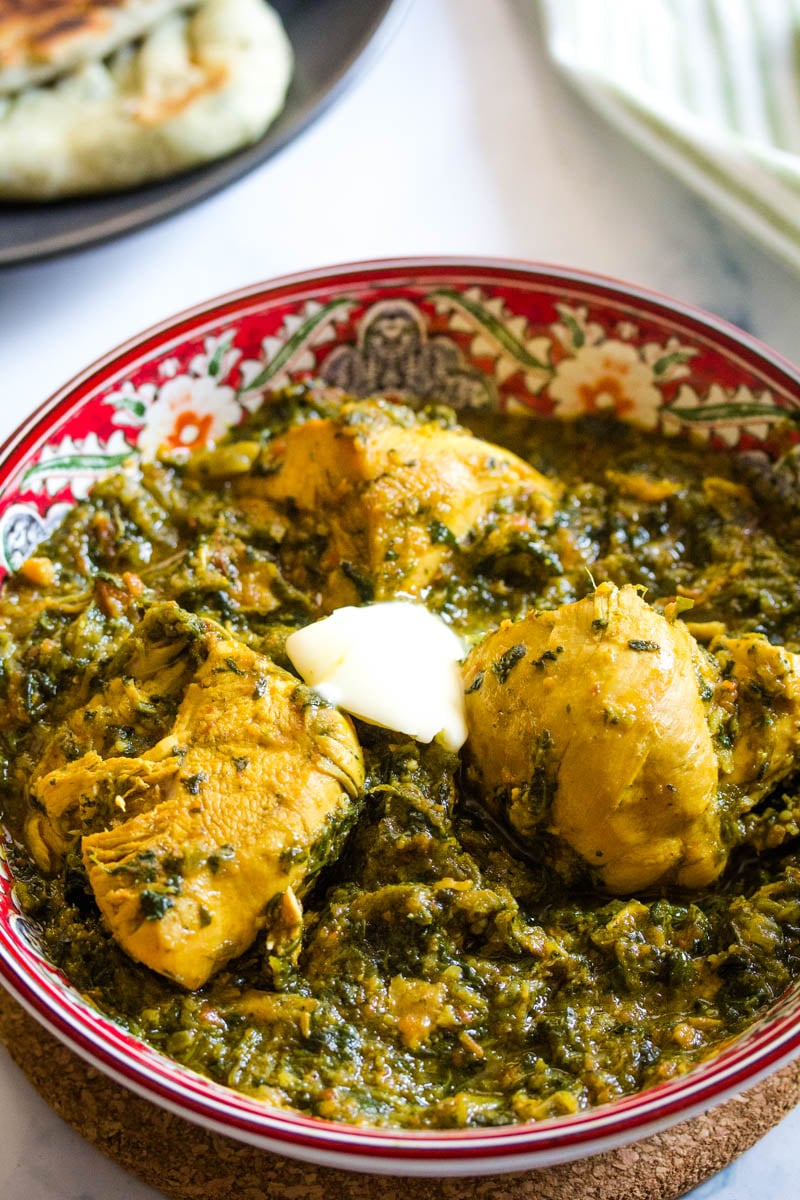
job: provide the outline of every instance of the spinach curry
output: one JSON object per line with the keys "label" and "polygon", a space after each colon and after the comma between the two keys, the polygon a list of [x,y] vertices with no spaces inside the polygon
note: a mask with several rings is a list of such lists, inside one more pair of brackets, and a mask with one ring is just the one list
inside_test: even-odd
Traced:
{"label": "spinach curry", "polygon": [[[800,717],[795,652],[800,651],[799,516],[769,470],[592,417],[570,425],[474,414],[469,438],[446,409],[413,412],[378,401],[351,402],[323,391],[295,387],[275,396],[217,447],[181,460],[165,457],[107,477],[5,585],[0,600],[2,807],[20,904],[37,925],[46,954],[97,1007],[179,1063],[252,1096],[322,1118],[382,1126],[449,1128],[539,1120],[601,1103],[684,1072],[742,1030],[800,974]],[[691,875],[666,865],[644,883],[607,875],[577,843],[552,834],[560,780],[550,750],[559,735],[546,724],[524,732],[525,793],[497,784],[474,736],[460,756],[345,717],[323,703],[294,676],[284,650],[287,634],[343,604],[386,599],[399,593],[420,599],[474,646],[464,671],[469,703],[533,679],[540,690],[517,713],[543,712],[563,683],[555,672],[567,635],[552,616],[615,593],[690,644],[696,687],[722,784],[714,795],[714,866]],[[266,795],[278,804],[280,830],[248,858],[241,824],[264,824]],[[603,720],[616,735],[636,728],[635,716],[606,696]],[[625,635],[625,651],[646,666],[659,648],[654,636]],[[207,950],[206,968],[184,954],[174,928],[183,928]],[[559,645],[543,651],[516,630],[556,628]],[[192,842],[185,823],[212,809],[215,830]],[[574,729],[582,724],[580,705],[563,704]],[[238,787],[235,819],[219,806]],[[497,635],[505,639],[490,660],[478,658]],[[608,632],[593,609],[590,636]]]}

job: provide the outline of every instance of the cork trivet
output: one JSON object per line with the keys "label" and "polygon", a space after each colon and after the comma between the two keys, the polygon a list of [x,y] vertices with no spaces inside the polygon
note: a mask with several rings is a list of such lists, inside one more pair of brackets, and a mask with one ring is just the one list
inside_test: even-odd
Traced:
{"label": "cork trivet", "polygon": [[525,1173],[484,1178],[424,1179],[369,1176],[314,1166],[261,1151],[203,1129],[157,1107],[106,1078],[49,1035],[0,986],[0,1038],[31,1083],[65,1121],[124,1168],[172,1200],[356,1200],[488,1200],[569,1200],[590,1196],[603,1200],[673,1200],[727,1165],[779,1122],[800,1100],[800,1060],[706,1114],[629,1146],[583,1160]]}

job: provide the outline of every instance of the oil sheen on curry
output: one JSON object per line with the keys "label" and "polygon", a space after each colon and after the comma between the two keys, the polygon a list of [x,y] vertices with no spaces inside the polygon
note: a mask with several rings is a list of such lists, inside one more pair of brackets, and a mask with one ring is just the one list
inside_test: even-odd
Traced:
{"label": "oil sheen on curry", "polygon": [[[419,410],[296,387],[276,395],[220,444],[190,457],[142,461],[104,480],[4,586],[0,599],[2,805],[19,897],[50,958],[97,1007],[177,1062],[264,1102],[332,1120],[387,1127],[446,1128],[535,1121],[588,1108],[684,1073],[746,1027],[800,975],[800,512],[773,469],[594,418],[569,424],[474,414],[467,429],[445,408]],[[288,638],[337,611],[401,600],[424,606],[463,640],[456,687],[466,742],[424,741],[344,711],[298,676]],[[391,700],[392,675],[376,676]]]}

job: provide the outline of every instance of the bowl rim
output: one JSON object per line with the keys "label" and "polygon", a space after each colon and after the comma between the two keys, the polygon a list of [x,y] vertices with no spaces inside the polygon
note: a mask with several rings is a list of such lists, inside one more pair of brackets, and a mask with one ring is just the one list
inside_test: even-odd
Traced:
{"label": "bowl rim", "polygon": [[683,317],[695,331],[711,330],[725,341],[766,362],[791,383],[800,387],[800,365],[746,330],[692,302],[677,299],[664,292],[609,275],[535,260],[499,256],[421,255],[353,260],[284,274],[228,290],[180,310],[146,327],[104,352],[75,374],[40,403],[0,444],[0,465],[4,470],[10,465],[7,460],[19,443],[48,416],[52,408],[112,366],[120,366],[134,351],[141,351],[178,327],[187,327],[258,297],[289,295],[310,283],[329,284],[338,280],[365,283],[373,277],[414,273],[415,279],[448,271],[487,274],[510,281],[553,280],[570,285],[582,285],[595,294],[638,301],[665,317]]}
{"label": "bowl rim", "polygon": [[[116,1081],[165,1108],[206,1127],[262,1148],[328,1166],[376,1173],[401,1171],[410,1175],[473,1175],[530,1169],[596,1153],[657,1132],[717,1104],[783,1066],[800,1051],[800,995],[793,1014],[768,1015],[725,1048],[681,1077],[584,1112],[530,1124],[454,1130],[411,1130],[347,1125],[268,1106],[193,1073],[139,1042],[73,992],[67,993],[42,973],[6,927],[0,928],[0,982],[51,1033]],[[203,325],[241,317],[312,286],[367,286],[380,278],[393,288],[446,276],[460,283],[506,283],[539,288],[546,282],[585,291],[589,300],[626,302],[673,325],[677,322],[738,358],[764,365],[800,398],[800,369],[784,356],[725,319],[650,289],[595,273],[521,259],[449,255],[371,259],[300,271],[228,291],[159,321],[98,357],[33,410],[0,446],[0,488],[28,451],[31,438],[40,436],[70,407],[102,384],[104,377],[146,360],[173,338],[197,336]]]}

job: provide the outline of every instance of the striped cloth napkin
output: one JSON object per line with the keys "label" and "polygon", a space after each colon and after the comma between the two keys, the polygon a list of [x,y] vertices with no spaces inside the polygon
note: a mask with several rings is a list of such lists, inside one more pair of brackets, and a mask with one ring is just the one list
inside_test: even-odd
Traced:
{"label": "striped cloth napkin", "polygon": [[794,268],[800,269],[800,0],[539,0],[550,55],[593,106]]}

